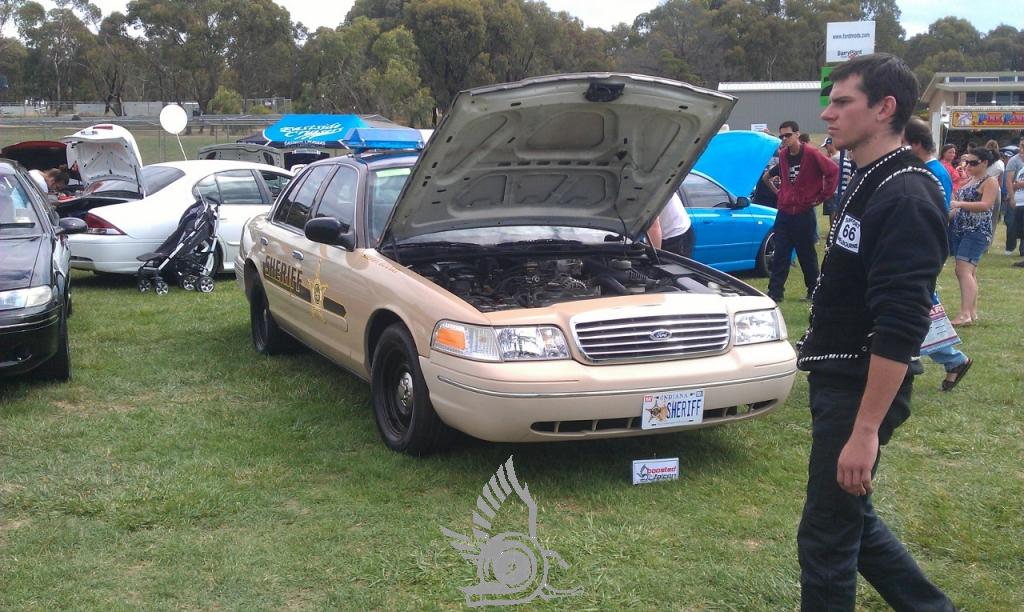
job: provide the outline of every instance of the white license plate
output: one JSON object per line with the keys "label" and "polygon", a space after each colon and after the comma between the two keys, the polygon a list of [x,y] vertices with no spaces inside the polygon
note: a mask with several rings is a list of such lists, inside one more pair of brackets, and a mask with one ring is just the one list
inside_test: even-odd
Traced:
{"label": "white license plate", "polygon": [[704,390],[688,390],[645,395],[642,406],[642,429],[646,430],[701,423],[703,418],[704,396]]}

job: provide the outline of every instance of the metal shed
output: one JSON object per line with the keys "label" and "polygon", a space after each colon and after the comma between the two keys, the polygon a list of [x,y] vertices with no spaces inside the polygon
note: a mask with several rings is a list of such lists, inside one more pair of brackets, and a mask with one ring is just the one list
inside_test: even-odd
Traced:
{"label": "metal shed", "polygon": [[819,134],[825,133],[826,127],[820,116],[823,109],[820,105],[820,83],[816,81],[789,81],[785,82],[727,82],[719,83],[718,89],[739,99],[727,121],[731,129],[750,129],[753,124],[766,124],[772,133],[777,133],[779,124],[786,120],[793,120],[798,123],[801,132]]}

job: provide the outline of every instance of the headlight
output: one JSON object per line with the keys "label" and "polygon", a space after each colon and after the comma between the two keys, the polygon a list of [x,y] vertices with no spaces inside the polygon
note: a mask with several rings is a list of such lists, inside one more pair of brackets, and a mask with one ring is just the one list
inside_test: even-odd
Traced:
{"label": "headlight", "polygon": [[783,336],[778,309],[737,313],[734,318],[734,345],[744,345],[780,340]]}
{"label": "headlight", "polygon": [[508,327],[500,327],[496,328],[471,325],[449,321],[441,321],[434,330],[431,342],[432,349],[466,358],[484,361],[513,361],[536,360],[569,359],[569,352],[565,338],[560,329],[552,326]]}
{"label": "headlight", "polygon": [[0,311],[34,307],[44,305],[48,303],[55,297],[53,289],[49,286],[39,286],[31,288],[0,292]]}

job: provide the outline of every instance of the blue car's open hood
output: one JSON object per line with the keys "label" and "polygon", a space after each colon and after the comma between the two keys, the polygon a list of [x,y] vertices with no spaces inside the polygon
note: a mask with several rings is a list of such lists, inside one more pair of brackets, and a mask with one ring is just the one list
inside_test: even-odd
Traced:
{"label": "blue car's open hood", "polygon": [[749,196],[763,172],[768,162],[781,145],[779,138],[761,132],[738,130],[715,134],[693,169],[710,177],[736,196]]}

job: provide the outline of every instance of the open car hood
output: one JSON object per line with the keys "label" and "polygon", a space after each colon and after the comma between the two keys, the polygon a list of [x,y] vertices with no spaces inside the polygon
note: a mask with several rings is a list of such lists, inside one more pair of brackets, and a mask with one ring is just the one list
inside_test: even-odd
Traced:
{"label": "open car hood", "polygon": [[68,144],[67,155],[69,165],[78,164],[78,171],[86,189],[96,181],[113,179],[125,181],[133,185],[141,197],[145,196],[141,180],[142,161],[134,138],[128,130],[120,126],[109,124],[100,124],[85,128],[61,140]]}
{"label": "open car hood", "polygon": [[736,196],[744,196],[749,197],[763,173],[768,162],[780,146],[780,141],[777,137],[757,131],[738,130],[716,134],[694,166],[694,170],[701,172],[714,180]]}
{"label": "open car hood", "polygon": [[548,76],[463,91],[456,97],[448,114],[428,141],[398,199],[382,239],[399,241],[440,231],[499,226],[530,225],[587,227],[636,238],[652,222],[733,108],[734,97],[670,80],[631,74],[585,73]]}

